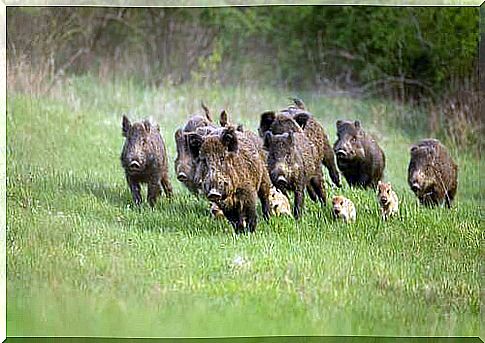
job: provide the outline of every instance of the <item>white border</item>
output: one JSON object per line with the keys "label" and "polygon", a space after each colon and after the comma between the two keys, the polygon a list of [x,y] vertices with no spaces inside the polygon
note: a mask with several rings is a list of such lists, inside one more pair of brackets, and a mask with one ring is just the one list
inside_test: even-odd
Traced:
{"label": "white border", "polygon": [[[352,0],[341,1],[337,0],[308,0],[304,1],[264,0],[144,0],[140,1],[134,0],[0,0],[0,97],[2,101],[0,101],[0,227],[0,341],[4,341],[6,337],[6,205],[6,85],[6,6],[106,6],[119,7],[123,6],[130,7],[203,7],[240,6],[287,5],[367,5],[390,6],[467,6],[478,7],[483,6],[483,0],[376,0],[372,1]],[[481,329],[479,335],[484,335]]]}

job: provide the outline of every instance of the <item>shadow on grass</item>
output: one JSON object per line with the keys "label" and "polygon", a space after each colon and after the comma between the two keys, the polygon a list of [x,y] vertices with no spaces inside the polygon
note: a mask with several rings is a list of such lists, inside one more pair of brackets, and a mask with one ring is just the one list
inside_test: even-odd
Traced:
{"label": "shadow on grass", "polygon": [[232,228],[225,219],[215,219],[210,213],[209,204],[205,199],[196,197],[184,191],[176,191],[172,198],[167,198],[164,194],[159,198],[155,206],[152,209],[145,200],[140,207],[134,206],[128,190],[121,192],[122,196],[121,203],[123,220],[120,223],[124,229],[144,232],[173,233],[180,233],[186,235],[217,234]]}
{"label": "shadow on grass", "polygon": [[[55,183],[58,190],[68,197],[72,194],[95,204],[87,215],[107,224],[118,226],[125,230],[134,230],[142,232],[179,233],[186,235],[208,235],[231,234],[234,229],[225,218],[216,219],[211,215],[209,202],[204,197],[196,197],[181,187],[175,186],[172,198],[167,198],[163,191],[154,208],[151,208],[146,200],[146,185],[142,185],[142,195],[143,201],[141,206],[135,206],[128,188],[124,183],[104,181],[86,177],[78,177],[62,175]],[[258,204],[258,228],[266,227],[267,223],[263,218],[260,206]],[[76,212],[86,211],[82,201],[77,205],[75,201],[70,209]],[[107,204],[109,210],[105,209]]]}
{"label": "shadow on grass", "polygon": [[128,189],[122,187],[118,184],[103,183],[101,182],[88,179],[71,179],[60,183],[60,190],[66,193],[71,193],[81,195],[93,196],[101,202],[108,203],[116,207],[123,208],[131,203],[131,195]]}

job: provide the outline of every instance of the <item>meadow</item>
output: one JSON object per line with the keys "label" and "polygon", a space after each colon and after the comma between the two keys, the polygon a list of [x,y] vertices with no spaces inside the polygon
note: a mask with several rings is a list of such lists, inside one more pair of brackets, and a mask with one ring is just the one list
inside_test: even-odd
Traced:
{"label": "meadow", "polygon": [[[335,120],[340,119],[359,119],[366,130],[375,135],[387,158],[385,178],[391,182],[401,200],[400,216],[387,222],[381,221],[374,191],[332,188],[325,170],[328,199],[335,194],[343,194],[353,200],[358,210],[356,223],[348,225],[332,220],[329,203],[324,209],[306,197],[303,218],[298,222],[286,217],[274,217],[265,223],[260,215],[256,234],[235,236],[228,222],[211,218],[207,201],[193,196],[176,180],[173,169],[175,154],[174,132],[191,114],[201,112],[199,104],[203,99],[215,114],[225,107],[233,121],[244,124],[245,128],[256,130],[261,111],[285,107],[292,90],[235,86],[198,87],[194,85],[150,88],[128,79],[102,82],[91,76],[69,78],[53,88],[49,96],[9,91],[7,104],[7,335],[120,336],[136,337],[286,335],[480,335],[480,292],[483,231],[480,170],[484,164],[466,151],[449,147],[459,167],[459,183],[456,201],[451,210],[440,208],[430,209],[419,206],[406,181],[410,145],[425,136],[426,114],[378,100],[328,96],[323,93],[298,93],[326,129],[332,143],[335,139]],[[162,199],[153,210],[146,203],[139,209],[133,207],[119,158],[123,141],[121,134],[121,117],[124,112],[133,120],[151,115],[159,124],[168,149],[170,175],[175,194],[172,200]]]}

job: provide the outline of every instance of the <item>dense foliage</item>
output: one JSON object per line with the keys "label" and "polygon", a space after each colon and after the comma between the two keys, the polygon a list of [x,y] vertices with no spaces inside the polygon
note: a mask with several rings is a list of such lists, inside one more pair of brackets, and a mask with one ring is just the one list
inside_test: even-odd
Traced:
{"label": "dense foliage", "polygon": [[[398,7],[342,6],[261,6],[255,7],[187,8],[9,8],[7,14],[9,75],[23,75],[34,70],[39,77],[30,77],[26,86],[49,90],[53,83],[70,73],[94,73],[104,80],[128,76],[150,85],[193,83],[206,85],[227,84],[265,85],[290,88],[298,92],[317,89],[345,91],[354,96],[385,96],[402,101],[431,105],[428,123],[430,134],[449,139],[461,146],[478,145],[480,132],[478,77],[479,7]],[[10,82],[9,86],[14,90],[16,85]]]}
{"label": "dense foliage", "polygon": [[97,58],[85,58],[74,63],[76,71],[85,71],[98,67],[101,59],[119,60],[122,56],[131,58],[136,70],[150,69],[151,81],[169,76],[186,81],[190,74],[219,71],[218,80],[233,80],[251,76],[263,82],[283,83],[299,87],[313,87],[322,83],[341,79],[350,85],[389,81],[399,78],[414,81],[408,83],[439,91],[452,78],[469,77],[475,72],[478,58],[478,40],[479,8],[410,7],[406,8],[350,6],[273,6],[269,7],[237,7],[196,9],[186,8],[149,8],[145,9],[99,8],[8,8],[9,48],[33,49],[34,53],[56,52],[54,58],[59,66],[70,59],[81,47]]}

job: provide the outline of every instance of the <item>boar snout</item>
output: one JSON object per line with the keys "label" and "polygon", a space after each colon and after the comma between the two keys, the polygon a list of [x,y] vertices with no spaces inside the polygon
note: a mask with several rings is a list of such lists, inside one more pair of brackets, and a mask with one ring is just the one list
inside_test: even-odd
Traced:
{"label": "boar snout", "polygon": [[354,151],[350,145],[351,144],[339,144],[334,150],[337,157],[342,159],[349,158],[353,157],[354,153]]}
{"label": "boar snout", "polygon": [[388,196],[381,196],[380,199],[381,204],[385,205],[388,204],[389,200],[387,197]]}
{"label": "boar snout", "polygon": [[414,182],[411,187],[412,191],[416,193],[417,192],[421,189],[420,185],[416,182]]}
{"label": "boar snout", "polygon": [[344,158],[348,155],[346,151],[342,149],[338,149],[337,151],[336,149],[336,154],[338,157],[342,157]]}
{"label": "boar snout", "polygon": [[283,189],[287,188],[288,184],[288,180],[282,175],[281,175],[276,178],[276,183],[278,187],[279,188],[283,188]]}
{"label": "boar snout", "polygon": [[136,160],[137,159],[133,159],[129,162],[128,167],[128,169],[131,171],[136,172],[141,170],[142,169],[142,165],[141,165],[140,161]]}
{"label": "boar snout", "polygon": [[208,192],[207,197],[210,201],[216,202],[222,198],[222,194],[215,189],[212,189]]}
{"label": "boar snout", "polygon": [[344,139],[338,141],[334,149],[334,153],[336,154],[337,158],[345,159],[348,158],[352,158],[355,154],[352,144],[348,141]]}
{"label": "boar snout", "polygon": [[277,165],[271,172],[270,176],[273,183],[278,189],[285,189],[287,188],[289,184],[288,180],[286,176],[285,169],[282,165]]}
{"label": "boar snout", "polygon": [[182,182],[184,182],[188,181],[188,177],[186,173],[182,172],[179,172],[177,176],[177,179]]}

